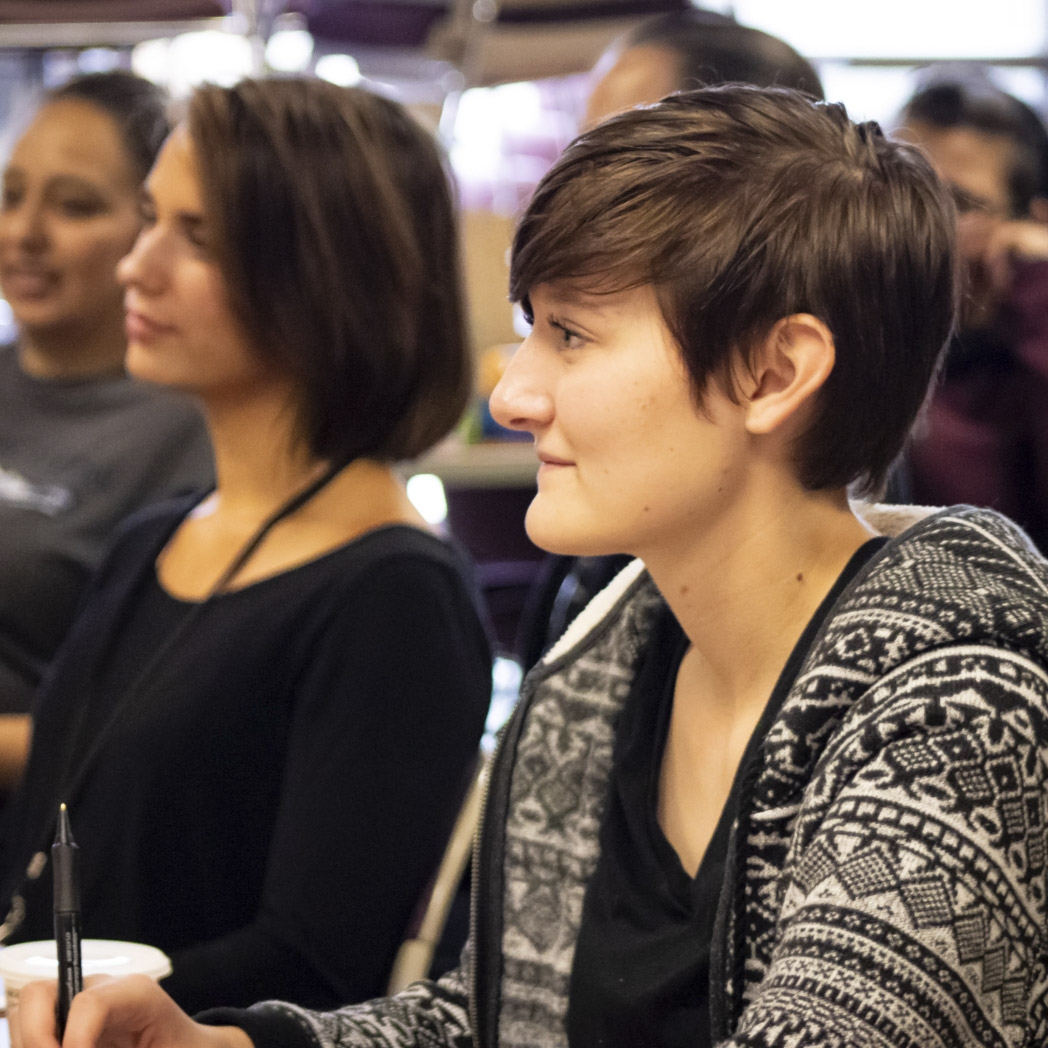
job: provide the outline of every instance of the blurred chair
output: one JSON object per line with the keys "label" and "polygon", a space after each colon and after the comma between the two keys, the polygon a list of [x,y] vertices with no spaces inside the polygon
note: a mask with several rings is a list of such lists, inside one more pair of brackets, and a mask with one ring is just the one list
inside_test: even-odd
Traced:
{"label": "blurred chair", "polygon": [[458,814],[442,858],[430,887],[422,900],[405,939],[395,957],[386,991],[391,996],[411,983],[440,973],[432,973],[434,960],[450,932],[457,941],[445,945],[457,953],[465,937],[465,928],[449,927],[449,917],[456,901],[468,895],[468,886],[463,882],[471,856],[474,839],[479,823],[491,757],[482,751],[478,755],[477,768]]}

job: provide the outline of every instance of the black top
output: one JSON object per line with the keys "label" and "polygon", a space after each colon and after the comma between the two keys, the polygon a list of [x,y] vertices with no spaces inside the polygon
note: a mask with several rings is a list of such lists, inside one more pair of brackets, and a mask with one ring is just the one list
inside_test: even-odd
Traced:
{"label": "black top", "polygon": [[[567,1028],[569,1044],[577,1048],[708,1048],[712,1044],[709,1007],[710,948],[741,785],[738,774],[694,879],[688,875],[659,825],[657,816],[660,769],[668,731],[677,671],[689,642],[668,607],[662,613],[618,725],[609,797],[602,824],[600,858],[586,893],[570,983]],[[865,543],[853,556],[796,643],[739,763],[740,769],[747,768],[775,718],[825,617],[844,588],[886,539],[878,538]]]}
{"label": "black top", "polygon": [[[479,742],[490,697],[490,657],[485,635],[453,550],[432,535],[407,526],[383,527],[301,566],[215,598],[142,681],[141,669],[194,605],[171,597],[156,581],[155,557],[189,507],[182,503],[147,515],[125,535],[96,578],[84,609],[37,700],[34,743],[23,786],[10,805],[2,854],[4,884],[16,888],[30,855],[53,837],[58,802],[67,801],[80,848],[84,936],[144,941],[171,953],[174,972],[164,985],[189,1010],[278,996],[323,1008],[380,993],[409,916],[438,861]],[[25,890],[28,913],[18,940],[51,937],[50,870]],[[130,683],[133,695],[76,789],[64,787]]]}

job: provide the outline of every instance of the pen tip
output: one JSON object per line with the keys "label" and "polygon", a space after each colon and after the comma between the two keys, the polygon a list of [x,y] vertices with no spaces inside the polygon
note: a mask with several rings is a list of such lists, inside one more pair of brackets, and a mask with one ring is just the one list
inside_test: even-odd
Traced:
{"label": "pen tip", "polygon": [[65,803],[61,803],[59,808],[57,820],[55,843],[70,845],[74,843],[72,836],[68,811]]}

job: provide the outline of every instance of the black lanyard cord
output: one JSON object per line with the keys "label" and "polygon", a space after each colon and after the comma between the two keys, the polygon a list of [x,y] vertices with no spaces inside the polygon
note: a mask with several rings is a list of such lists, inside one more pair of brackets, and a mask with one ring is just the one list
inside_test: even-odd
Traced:
{"label": "black lanyard cord", "polygon": [[[201,601],[195,603],[154,653],[114,705],[109,716],[96,734],[84,757],[63,783],[57,798],[68,801],[82,785],[88,771],[100,753],[113,728],[163,661],[199,619],[217,596],[223,593],[275,526],[299,510],[320,492],[349,464],[345,461],[337,461],[326,468],[323,473],[283,503],[265,519],[234,557]],[[24,920],[24,903],[20,895],[27,882],[36,880],[47,866],[46,848],[54,832],[54,822],[49,820],[40,836],[40,843],[30,859],[21,886],[13,893],[11,909],[0,928],[1,944]],[[88,703],[81,703],[70,736],[69,753],[75,752],[82,731]]]}

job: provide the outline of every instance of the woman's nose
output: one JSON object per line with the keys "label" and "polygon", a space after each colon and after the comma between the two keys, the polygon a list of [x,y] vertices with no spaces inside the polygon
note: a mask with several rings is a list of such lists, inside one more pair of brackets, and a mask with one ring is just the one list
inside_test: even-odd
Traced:
{"label": "woman's nose", "polygon": [[502,427],[534,433],[549,423],[553,415],[553,402],[535,351],[527,338],[517,349],[507,364],[502,376],[492,392],[489,403],[492,416]]}
{"label": "woman's nose", "polygon": [[0,233],[16,241],[24,248],[38,248],[46,244],[48,239],[48,229],[44,209],[39,203],[25,199],[12,208],[5,208],[0,217]]}
{"label": "woman's nose", "polygon": [[134,287],[149,290],[155,289],[160,279],[161,267],[159,263],[155,229],[147,227],[140,231],[130,251],[118,262],[116,272],[118,281],[125,287]]}

